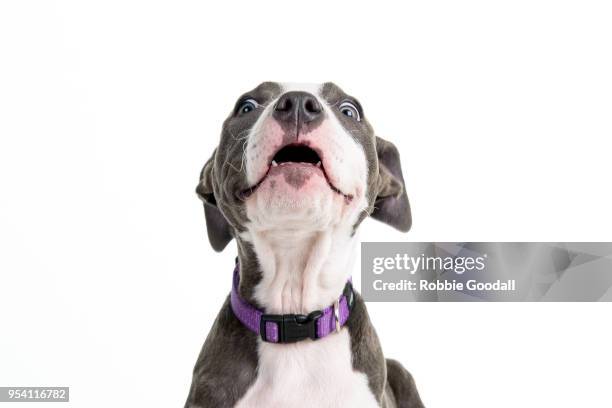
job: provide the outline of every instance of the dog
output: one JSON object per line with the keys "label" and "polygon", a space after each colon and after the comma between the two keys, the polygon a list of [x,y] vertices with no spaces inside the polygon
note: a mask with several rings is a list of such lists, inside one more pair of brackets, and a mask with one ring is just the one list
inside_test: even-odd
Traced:
{"label": "dog", "polygon": [[368,215],[404,232],[409,230],[412,220],[397,147],[374,134],[359,102],[332,83],[317,85],[299,85],[265,82],[239,98],[223,125],[220,143],[202,169],[196,191],[203,202],[209,242],[216,251],[222,251],[233,238],[239,250],[233,277],[233,288],[214,323],[196,363],[186,407],[402,407],[419,408],[423,406],[411,375],[396,361],[384,358],[377,335],[369,319],[363,299],[352,287],[350,276],[355,259],[358,226]]}

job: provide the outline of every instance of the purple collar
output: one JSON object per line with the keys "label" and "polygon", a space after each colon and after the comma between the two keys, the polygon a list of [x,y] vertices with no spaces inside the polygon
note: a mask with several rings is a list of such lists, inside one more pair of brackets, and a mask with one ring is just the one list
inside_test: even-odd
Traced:
{"label": "purple collar", "polygon": [[230,299],[232,309],[236,317],[250,330],[260,335],[263,341],[273,343],[291,343],[309,338],[313,340],[320,339],[341,328],[348,320],[354,301],[354,294],[351,281],[347,282],[342,294],[334,304],[322,310],[317,310],[305,315],[287,314],[281,315],[267,314],[256,308],[240,297],[238,292],[239,274],[239,267],[237,263],[234,273],[232,290]]}

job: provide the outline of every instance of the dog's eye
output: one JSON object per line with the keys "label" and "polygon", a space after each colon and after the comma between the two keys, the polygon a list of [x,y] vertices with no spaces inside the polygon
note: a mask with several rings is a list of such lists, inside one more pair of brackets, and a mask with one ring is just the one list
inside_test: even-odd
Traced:
{"label": "dog's eye", "polygon": [[346,101],[342,103],[341,103],[339,107],[340,112],[346,116],[354,119],[358,121],[362,120],[361,119],[359,112],[359,111],[355,105],[350,102]]}
{"label": "dog's eye", "polygon": [[243,101],[242,101],[237,110],[238,115],[246,114],[254,110],[258,107],[258,102],[253,99],[247,99]]}

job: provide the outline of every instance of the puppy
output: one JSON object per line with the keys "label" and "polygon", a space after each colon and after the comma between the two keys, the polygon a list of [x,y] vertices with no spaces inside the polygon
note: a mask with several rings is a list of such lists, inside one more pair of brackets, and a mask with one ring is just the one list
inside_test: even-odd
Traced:
{"label": "puppy", "polygon": [[232,292],[223,306],[206,340],[196,365],[186,407],[423,407],[411,376],[397,361],[384,359],[376,332],[370,322],[363,299],[352,288],[350,276],[356,256],[357,228],[367,215],[406,232],[411,227],[411,215],[397,150],[394,145],[376,136],[359,102],[332,83],[302,86],[265,82],[239,98],[232,112],[224,123],[219,145],[203,168],[196,191],[203,201],[209,241],[215,250],[222,251],[233,238],[237,242],[238,256],[234,272]]}

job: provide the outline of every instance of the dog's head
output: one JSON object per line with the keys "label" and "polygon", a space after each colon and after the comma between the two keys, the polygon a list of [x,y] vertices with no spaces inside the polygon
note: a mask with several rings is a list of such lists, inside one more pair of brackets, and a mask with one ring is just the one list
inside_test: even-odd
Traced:
{"label": "dog's head", "polygon": [[407,231],[411,225],[411,215],[401,170],[399,154],[395,146],[375,135],[365,116],[360,103],[333,84],[299,86],[265,82],[239,98],[232,112],[224,122],[219,145],[203,168],[196,191],[204,203],[208,234],[213,249],[221,251],[236,234],[253,230],[263,231],[284,229],[288,231],[307,230],[317,231],[344,226],[350,235],[368,214],[402,231]]}

